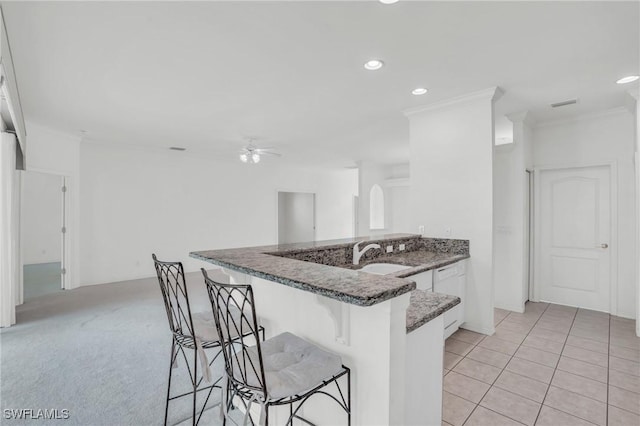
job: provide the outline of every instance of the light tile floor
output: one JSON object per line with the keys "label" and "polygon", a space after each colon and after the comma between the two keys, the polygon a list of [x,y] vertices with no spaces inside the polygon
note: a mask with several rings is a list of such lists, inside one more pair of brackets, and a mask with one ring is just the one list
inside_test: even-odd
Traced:
{"label": "light tile floor", "polygon": [[491,426],[510,425],[571,426],[575,425],[626,426],[640,426],[640,338],[635,336],[635,321],[612,316],[604,313],[551,304],[528,302],[524,314],[495,309],[496,333],[492,336],[486,336],[462,329],[447,339],[445,346],[445,367],[443,407],[443,425],[461,426],[482,425]]}

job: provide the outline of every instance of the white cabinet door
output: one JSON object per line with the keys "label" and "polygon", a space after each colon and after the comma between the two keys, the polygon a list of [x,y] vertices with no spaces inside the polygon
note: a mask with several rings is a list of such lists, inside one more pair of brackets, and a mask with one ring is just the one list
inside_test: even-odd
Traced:
{"label": "white cabinet door", "polygon": [[444,313],[445,339],[455,332],[464,321],[464,307],[466,283],[465,268],[464,261],[462,261],[436,270],[434,277],[433,291],[436,292],[460,297],[461,303],[448,311]]}
{"label": "white cabinet door", "polygon": [[433,287],[433,270],[428,270],[408,277],[406,278],[416,282],[416,288],[419,290],[428,291],[432,291]]}

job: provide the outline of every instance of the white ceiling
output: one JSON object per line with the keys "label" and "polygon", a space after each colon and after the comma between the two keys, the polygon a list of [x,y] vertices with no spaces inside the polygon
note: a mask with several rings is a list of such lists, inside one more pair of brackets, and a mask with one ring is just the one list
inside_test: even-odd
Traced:
{"label": "white ceiling", "polygon": [[[390,164],[408,161],[408,124],[402,110],[497,85],[506,92],[496,106],[497,115],[529,109],[538,120],[549,120],[623,105],[626,91],[639,83],[623,86],[614,84],[619,77],[639,73],[639,3],[583,2],[402,2],[387,7],[375,1],[342,2],[150,2],[132,3],[82,2],[2,3],[26,118],[76,135],[83,128],[90,139],[114,143],[164,147],[179,145],[198,155],[232,156],[247,135],[260,138],[262,145],[276,146],[284,155],[279,161],[302,161],[318,165],[344,167],[362,159]],[[361,65],[369,58],[382,58],[387,65],[378,72],[365,71]],[[578,97],[579,104],[552,111],[548,104]],[[427,86],[429,93],[419,98],[409,93],[416,86]]]}

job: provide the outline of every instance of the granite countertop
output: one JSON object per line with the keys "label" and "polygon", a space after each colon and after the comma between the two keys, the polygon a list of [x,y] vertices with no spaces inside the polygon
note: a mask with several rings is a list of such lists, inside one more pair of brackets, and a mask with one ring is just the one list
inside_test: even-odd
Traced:
{"label": "granite countertop", "polygon": [[461,301],[459,297],[421,290],[413,290],[411,294],[410,304],[407,310],[406,317],[406,331],[409,333],[417,329],[460,303]]}
{"label": "granite countertop", "polygon": [[346,264],[333,266],[286,257],[288,253],[311,252],[326,252],[331,249],[336,250],[350,250],[354,243],[361,241],[381,241],[385,243],[420,240],[420,236],[409,234],[392,234],[382,236],[302,243],[191,252],[190,256],[222,267],[328,297],[340,301],[360,306],[371,306],[412,291],[416,288],[415,282],[404,277],[427,270],[440,267],[468,257],[469,254],[438,253],[421,250],[403,252],[399,254],[380,256],[374,259],[365,259],[359,267],[369,263],[401,263],[416,267],[387,275],[378,275],[357,270]]}

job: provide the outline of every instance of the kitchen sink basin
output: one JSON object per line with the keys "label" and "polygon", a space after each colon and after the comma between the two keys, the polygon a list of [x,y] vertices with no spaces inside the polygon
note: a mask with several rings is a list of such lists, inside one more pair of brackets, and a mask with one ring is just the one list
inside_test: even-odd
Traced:
{"label": "kitchen sink basin", "polygon": [[398,272],[406,269],[410,269],[413,267],[411,266],[397,264],[385,263],[372,263],[374,264],[369,264],[360,269],[361,271],[375,274],[379,274],[383,275]]}

